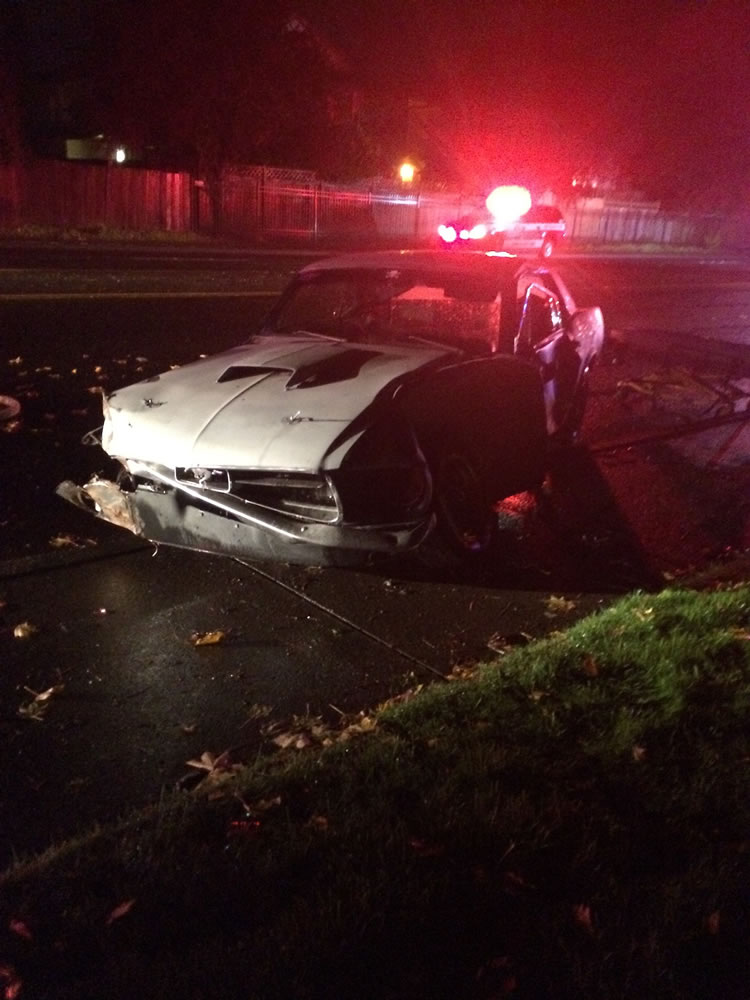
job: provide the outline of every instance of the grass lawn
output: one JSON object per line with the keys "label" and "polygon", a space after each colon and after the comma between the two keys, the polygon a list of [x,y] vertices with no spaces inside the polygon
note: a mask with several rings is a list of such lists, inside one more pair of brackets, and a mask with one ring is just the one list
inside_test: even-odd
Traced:
{"label": "grass lawn", "polygon": [[0,996],[31,998],[190,998],[410,1000],[524,998],[681,998],[739,1000],[750,995],[750,587],[738,585],[703,593],[676,589],[632,596],[548,639],[498,654],[483,666],[413,692],[330,732],[313,719],[299,719],[277,739],[284,746],[241,771],[208,757],[197,788],[166,799],[149,810],[17,863],[0,877]]}

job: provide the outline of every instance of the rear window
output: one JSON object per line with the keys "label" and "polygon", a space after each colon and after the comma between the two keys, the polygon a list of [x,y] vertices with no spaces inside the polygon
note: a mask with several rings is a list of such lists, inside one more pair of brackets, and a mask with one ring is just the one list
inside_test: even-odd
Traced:
{"label": "rear window", "polygon": [[525,215],[521,217],[521,222],[532,223],[559,223],[563,221],[561,213],[555,206],[543,205],[535,205]]}

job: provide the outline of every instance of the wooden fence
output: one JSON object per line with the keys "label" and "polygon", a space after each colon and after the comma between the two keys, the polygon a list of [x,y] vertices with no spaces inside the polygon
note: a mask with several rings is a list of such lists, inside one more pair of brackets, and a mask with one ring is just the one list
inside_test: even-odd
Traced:
{"label": "wooden fence", "polygon": [[[248,241],[290,241],[310,243],[396,243],[422,245],[434,242],[438,223],[483,208],[482,200],[455,193],[379,184],[343,186],[321,182],[313,172],[262,167],[227,170],[223,175],[217,213],[204,183],[186,172],[168,172],[117,165],[44,160],[22,165],[0,165],[0,229],[28,226],[174,232],[215,232]],[[561,206],[571,239],[587,243],[652,243],[674,245],[717,245],[728,228],[720,217],[663,212],[653,204],[575,202]]]}
{"label": "wooden fence", "polygon": [[63,161],[44,160],[18,166],[0,165],[0,227],[41,226],[90,228],[101,227],[141,231],[146,230],[191,231],[193,222],[192,180],[189,174],[140,169],[125,169],[113,164],[81,164]]}

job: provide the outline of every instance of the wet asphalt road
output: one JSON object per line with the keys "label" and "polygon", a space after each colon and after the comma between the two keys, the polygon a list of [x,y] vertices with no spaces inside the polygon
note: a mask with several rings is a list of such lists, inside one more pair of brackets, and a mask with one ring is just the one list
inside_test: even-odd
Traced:
{"label": "wet asphalt road", "polygon": [[[246,262],[222,257],[210,266],[138,259],[136,267],[115,266],[116,255],[60,271],[58,258],[0,273],[2,341],[0,391],[22,401],[22,422],[0,434],[4,476],[0,505],[0,649],[0,731],[6,751],[0,779],[0,865],[14,854],[43,848],[50,839],[148,802],[200,774],[185,761],[229,749],[240,760],[273,746],[273,737],[290,730],[294,716],[321,716],[330,723],[487,655],[504,646],[548,633],[635,587],[654,587],[749,546],[748,431],[742,416],[750,390],[744,343],[750,317],[750,269],[742,261],[701,266],[662,262],[560,261],[580,305],[602,303],[618,344],[596,376],[583,450],[554,471],[551,509],[540,512],[524,498],[505,506],[503,548],[493,569],[463,576],[408,562],[369,573],[242,564],[229,560],[143,547],[59,501],[52,492],[59,479],[88,477],[95,452],[80,446],[81,436],[99,420],[98,391],[241,341],[297,261],[270,255],[248,279]],[[216,630],[223,636],[217,645],[195,646],[193,635]],[[700,434],[673,434],[698,419],[714,423]],[[156,289],[177,289],[209,294],[161,299]],[[14,637],[14,629],[27,622],[35,629],[27,638]],[[88,297],[104,283],[108,298]],[[35,693],[51,691],[47,701],[35,701]]]}

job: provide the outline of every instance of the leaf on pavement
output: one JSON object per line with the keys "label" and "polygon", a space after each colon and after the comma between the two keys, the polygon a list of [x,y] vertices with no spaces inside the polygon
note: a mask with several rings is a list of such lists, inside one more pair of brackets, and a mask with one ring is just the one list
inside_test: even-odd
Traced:
{"label": "leaf on pavement", "polygon": [[34,700],[38,702],[46,702],[55,695],[61,693],[64,689],[65,685],[61,682],[60,684],[54,685],[41,692],[36,692],[32,689],[26,687],[25,690],[34,696]]}
{"label": "leaf on pavement", "polygon": [[17,417],[21,410],[21,406],[17,399],[13,397],[5,395],[0,395],[0,422],[8,421]]}
{"label": "leaf on pavement", "polygon": [[27,639],[39,631],[38,627],[27,621],[17,624],[14,628],[13,633],[14,637],[21,639]]}
{"label": "leaf on pavement", "polygon": [[223,629],[204,632],[192,632],[190,639],[191,643],[195,646],[215,645],[223,642],[226,637],[226,633]]}
{"label": "leaf on pavement", "polygon": [[9,922],[9,930],[21,937],[29,941],[33,939],[32,933],[26,922],[17,918],[12,918]]}
{"label": "leaf on pavement", "polygon": [[550,595],[546,602],[546,608],[545,615],[548,617],[553,617],[560,613],[570,612],[576,608],[576,602],[561,596]]}
{"label": "leaf on pavement", "polygon": [[592,915],[590,906],[583,904],[576,904],[573,908],[573,916],[575,923],[588,933],[594,935],[594,929],[592,919]]}
{"label": "leaf on pavement", "polygon": [[20,717],[30,719],[36,721],[42,721],[50,703],[51,698],[55,695],[61,692],[64,688],[64,684],[59,684],[51,687],[42,692],[36,692],[26,686],[25,690],[33,696],[32,701],[22,704],[19,708],[17,713]]}
{"label": "leaf on pavement", "polygon": [[135,903],[135,899],[131,899],[124,901],[114,908],[107,917],[106,924],[108,926],[125,915],[130,912]]}
{"label": "leaf on pavement", "polygon": [[92,539],[82,539],[76,536],[69,534],[59,534],[49,539],[49,545],[54,548],[82,548],[96,544]]}
{"label": "leaf on pavement", "polygon": [[6,962],[0,961],[0,984],[3,1000],[15,1000],[20,996],[23,986],[23,982],[17,973],[14,967]]}

